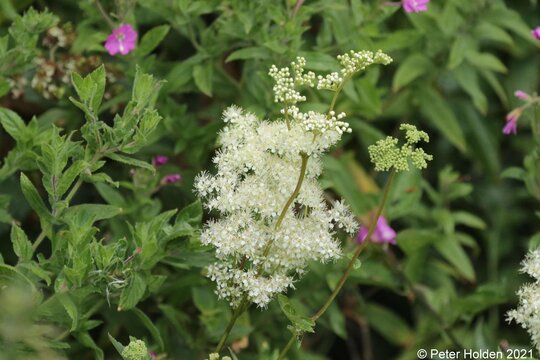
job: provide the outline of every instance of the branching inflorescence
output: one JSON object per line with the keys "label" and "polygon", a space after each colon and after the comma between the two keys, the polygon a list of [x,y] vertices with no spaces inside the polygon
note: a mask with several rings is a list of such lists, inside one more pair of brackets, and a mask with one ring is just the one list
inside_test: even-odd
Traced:
{"label": "branching inflorescence", "polygon": [[[216,293],[236,308],[252,302],[264,308],[275,295],[293,286],[295,279],[303,274],[309,261],[335,261],[341,254],[340,245],[336,238],[337,231],[343,230],[353,236],[357,232],[358,224],[346,205],[339,201],[328,207],[317,179],[321,172],[320,156],[340,140],[343,134],[351,131],[343,113],[337,114],[332,110],[336,97],[346,80],[356,73],[375,63],[388,64],[392,60],[381,52],[360,51],[338,57],[343,67],[340,74],[317,78],[313,72],[304,73],[305,59],[299,58],[288,68],[271,67],[269,74],[274,80],[275,101],[283,104],[282,118],[274,121],[260,120],[254,115],[236,106],[229,107],[222,116],[226,125],[219,137],[220,149],[214,159],[217,167],[217,174],[202,173],[197,177],[195,185],[197,193],[204,198],[206,208],[218,212],[221,218],[208,222],[201,235],[201,242],[215,246],[217,261],[208,268],[208,275],[217,285]],[[307,100],[299,91],[300,86],[323,88],[336,92],[329,113],[303,112],[294,104]]]}

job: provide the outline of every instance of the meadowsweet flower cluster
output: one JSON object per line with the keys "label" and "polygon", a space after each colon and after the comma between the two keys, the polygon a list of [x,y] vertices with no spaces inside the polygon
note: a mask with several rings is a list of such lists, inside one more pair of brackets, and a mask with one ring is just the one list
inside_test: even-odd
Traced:
{"label": "meadowsweet flower cluster", "polygon": [[146,360],[150,359],[150,356],[146,346],[145,342],[132,337],[130,337],[130,342],[122,351],[121,355],[124,360]]}
{"label": "meadowsweet flower cluster", "polygon": [[431,161],[433,157],[425,152],[422,148],[414,147],[419,141],[429,142],[429,137],[426,132],[417,130],[415,126],[408,124],[402,124],[399,130],[404,130],[406,142],[401,147],[397,147],[399,140],[389,135],[386,139],[380,140],[375,144],[368,148],[371,160],[374,163],[376,171],[387,171],[393,168],[397,172],[409,170],[409,160],[417,169],[423,169],[427,167],[427,161]]}
{"label": "meadowsweet flower cluster", "polygon": [[540,249],[536,249],[528,254],[523,262],[521,271],[529,275],[534,278],[534,282],[522,286],[518,292],[519,300],[517,309],[509,311],[507,315],[508,322],[515,321],[528,331],[534,345],[540,352],[540,315],[539,311],[540,307]]}
{"label": "meadowsweet flower cluster", "polygon": [[[254,115],[234,105],[223,111],[223,121],[227,124],[219,136],[220,149],[213,160],[217,168],[217,174],[202,173],[196,178],[195,188],[208,210],[219,212],[220,218],[207,223],[201,235],[201,242],[215,246],[217,262],[208,268],[208,275],[217,285],[216,293],[236,308],[246,301],[265,307],[276,294],[293,287],[294,281],[305,272],[305,268],[310,261],[328,262],[337,259],[342,252],[335,236],[341,230],[353,235],[358,231],[357,222],[345,204],[337,202],[329,206],[317,181],[321,171],[320,156],[340,140],[343,132],[350,132],[348,124],[342,120],[346,115],[330,111],[326,114],[309,111],[303,114],[294,104],[306,100],[297,87],[315,85],[315,73],[304,73],[305,59],[297,58],[290,68],[271,67],[270,75],[275,81],[274,92],[276,101],[284,104],[283,118],[272,121],[259,119]],[[388,57],[379,52],[370,56],[363,64],[356,60],[344,61],[349,72]]]}

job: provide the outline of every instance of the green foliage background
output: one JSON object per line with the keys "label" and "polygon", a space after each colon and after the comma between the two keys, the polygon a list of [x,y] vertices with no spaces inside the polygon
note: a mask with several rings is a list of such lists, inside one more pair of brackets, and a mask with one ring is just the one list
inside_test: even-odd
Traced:
{"label": "green foliage background", "polygon": [[[527,334],[516,325],[505,323],[505,312],[516,305],[515,291],[526,279],[517,271],[525,252],[540,242],[538,207],[540,196],[539,138],[532,135],[528,127],[539,111],[530,109],[521,119],[517,137],[501,134],[505,114],[520,103],[512,94],[517,88],[530,92],[540,89],[540,42],[531,37],[530,29],[540,24],[540,9],[536,0],[432,0],[426,13],[410,14],[381,0],[328,0],[296,1],[131,0],[101,1],[102,7],[118,22],[130,23],[140,32],[137,50],[127,56],[109,57],[102,45],[110,30],[94,1],[0,1],[0,176],[0,359],[25,358],[30,350],[39,358],[119,358],[107,334],[126,344],[129,335],[145,340],[151,350],[169,359],[204,359],[220,337],[231,313],[227,304],[217,299],[203,269],[213,260],[212,250],[201,246],[197,238],[204,215],[192,192],[193,177],[204,168],[210,171],[222,109],[235,103],[263,117],[278,116],[267,71],[272,63],[283,67],[300,54],[307,59],[306,69],[325,72],[338,70],[335,55],[354,49],[383,50],[395,59],[388,68],[373,68],[348,84],[335,109],[346,112],[353,131],[326,159],[322,182],[330,197],[343,197],[360,218],[376,206],[383,177],[372,172],[366,148],[407,121],[428,132],[432,140],[426,149],[435,159],[426,171],[405,173],[397,177],[385,215],[399,234],[397,247],[368,249],[341,294],[317,326],[290,355],[293,359],[415,359],[418,348],[531,348]],[[289,337],[287,319],[276,300],[265,311],[254,309],[240,318],[231,336],[240,359],[273,359]],[[347,258],[334,264],[315,264],[288,299],[298,312],[310,314],[322,304],[345,267]],[[69,57],[96,64],[65,82],[55,79],[62,91],[49,98],[30,82],[43,68],[42,58],[57,64]],[[50,49],[43,45],[44,32],[56,23],[70,27],[75,35],[70,47]],[[321,109],[329,100],[324,93],[308,93],[311,109]],[[172,162],[156,171],[149,161],[156,154],[168,155]],[[158,186],[161,177],[180,172],[183,181],[173,186]],[[24,96],[14,97],[15,81],[25,77]],[[351,239],[342,239],[346,254],[355,246]],[[14,281],[26,283],[22,289],[8,285]],[[40,235],[45,241],[33,247]]]}

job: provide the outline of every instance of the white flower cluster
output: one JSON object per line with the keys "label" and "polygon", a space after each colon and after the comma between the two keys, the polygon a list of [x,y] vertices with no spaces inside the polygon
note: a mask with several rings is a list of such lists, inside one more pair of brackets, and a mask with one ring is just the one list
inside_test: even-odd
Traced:
{"label": "white flower cluster", "polygon": [[386,54],[379,50],[375,53],[368,51],[363,50],[356,52],[351,50],[350,53],[346,53],[337,57],[343,67],[341,71],[342,77],[347,77],[355,73],[362,71],[369,66],[373,64],[382,64],[387,65],[392,62],[392,58]]}
{"label": "white flower cluster", "polygon": [[512,310],[508,312],[507,319],[509,322],[513,320],[520,324],[523,328],[527,330],[532,340],[538,351],[540,351],[540,248],[529,253],[523,262],[521,271],[528,274],[534,278],[534,282],[522,286],[518,292],[519,302],[517,309]]}
{"label": "white flower cluster", "polygon": [[[316,136],[306,130],[303,122],[292,121],[289,129],[284,120],[272,121],[263,121],[235,106],[224,111],[224,120],[227,124],[220,134],[219,140],[221,147],[214,159],[218,172],[214,175],[203,173],[196,178],[195,187],[198,194],[206,199],[205,206],[220,213],[220,218],[207,223],[201,235],[201,242],[215,246],[218,262],[208,268],[208,276],[217,283],[217,296],[228,300],[232,306],[238,306],[244,298],[263,308],[277,294],[292,286],[295,278],[303,273],[308,261],[331,261],[340,257],[340,246],[334,235],[339,228],[353,235],[358,227],[353,216],[343,203],[337,202],[330,210],[323,199],[323,192],[317,181],[321,171],[320,155],[341,138],[341,131],[330,128]],[[279,227],[277,223],[285,205],[295,191],[303,164],[306,169],[301,188],[293,203],[283,217]],[[308,155],[310,161],[303,162]]]}

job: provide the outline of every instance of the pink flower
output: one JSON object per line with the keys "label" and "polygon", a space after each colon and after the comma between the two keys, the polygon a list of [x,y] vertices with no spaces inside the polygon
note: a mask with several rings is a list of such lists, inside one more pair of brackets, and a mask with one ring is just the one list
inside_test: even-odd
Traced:
{"label": "pink flower", "polygon": [[168,163],[169,159],[167,156],[163,155],[157,155],[153,158],[152,162],[153,164],[156,168],[164,165]]}
{"label": "pink flower", "polygon": [[167,175],[161,180],[161,184],[165,185],[166,184],[171,184],[179,182],[182,178],[180,174],[170,174],[172,175]]}
{"label": "pink flower", "polygon": [[[371,237],[371,241],[378,243],[385,243],[396,244],[396,232],[389,226],[385,217],[381,215],[378,220],[374,231]],[[369,231],[367,226],[361,226],[357,238],[357,242],[362,243],[365,239]]]}
{"label": "pink flower", "polygon": [[414,13],[426,11],[428,10],[427,5],[428,4],[430,0],[402,0],[402,5],[405,12],[410,13]]}
{"label": "pink flower", "polygon": [[517,121],[507,121],[504,127],[503,128],[503,134],[507,135],[512,134],[517,134]]}
{"label": "pink flower", "polygon": [[521,90],[516,90],[514,94],[515,97],[521,100],[522,100],[526,101],[530,99],[530,95],[525,92]]}
{"label": "pink flower", "polygon": [[115,55],[118,53],[125,55],[135,49],[137,37],[137,33],[134,29],[130,24],[121,24],[118,28],[114,29],[107,39],[105,43],[105,47],[110,55]]}
{"label": "pink flower", "polygon": [[537,27],[531,31],[532,36],[536,39],[539,40],[540,40],[540,26]]}

